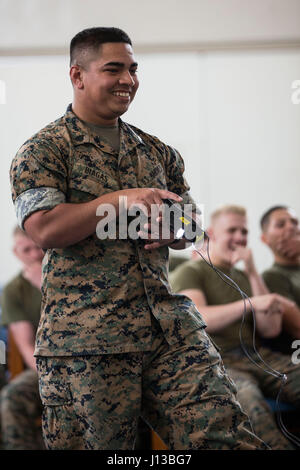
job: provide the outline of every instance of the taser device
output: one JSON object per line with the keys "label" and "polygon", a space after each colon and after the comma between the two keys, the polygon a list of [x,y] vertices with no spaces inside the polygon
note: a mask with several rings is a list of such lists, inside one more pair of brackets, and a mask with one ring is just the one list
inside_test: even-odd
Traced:
{"label": "taser device", "polygon": [[175,201],[168,199],[163,199],[163,202],[169,206],[170,210],[170,230],[175,236],[176,240],[184,239],[189,242],[197,244],[202,240],[203,242],[206,235],[205,233],[191,216],[186,214],[181,205]]}

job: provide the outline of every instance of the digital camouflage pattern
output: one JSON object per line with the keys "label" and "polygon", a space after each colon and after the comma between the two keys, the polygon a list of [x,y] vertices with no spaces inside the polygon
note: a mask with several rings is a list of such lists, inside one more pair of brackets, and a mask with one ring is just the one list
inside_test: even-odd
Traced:
{"label": "digital camouflage pattern", "polygon": [[38,378],[36,371],[30,369],[23,372],[19,375],[2,389],[0,405],[2,425],[2,445],[4,450],[41,450],[45,448],[42,436],[42,432],[40,420],[42,413],[42,403],[39,395]]}
{"label": "digital camouflage pattern", "polygon": [[261,347],[258,352],[269,367],[258,361],[257,356],[254,356],[255,361],[260,363],[262,368],[257,367],[246,358],[244,352],[236,350],[234,353],[225,353],[222,357],[228,374],[235,382],[237,389],[237,398],[243,409],[250,418],[255,434],[265,441],[274,450],[290,450],[295,448],[287,438],[283,434],[277,424],[275,415],[265,397],[276,400],[281,385],[281,381],[273,375],[264,371],[272,369],[286,374],[288,379],[286,383],[283,387],[280,396],[280,401],[294,405],[295,409],[294,412],[299,415],[300,403],[300,372],[299,365],[291,363],[291,356],[272,351],[270,349]]}
{"label": "digital camouflage pattern", "polygon": [[169,449],[211,449],[258,450],[267,448],[250,430],[250,425],[235,398],[235,387],[225,372],[219,355],[203,329],[193,332],[176,346],[168,346],[157,322],[153,319],[153,341],[151,351],[134,353],[96,356],[68,357],[38,357],[37,364],[41,379],[40,386],[44,410],[43,420],[44,439],[48,449],[83,450],[133,450],[139,414],[158,433]]}
{"label": "digital camouflage pattern", "polygon": [[[168,247],[146,252],[142,240],[99,240],[95,233],[78,244],[62,249],[47,250],[43,265],[42,314],[37,336],[36,351],[41,400],[44,406],[43,429],[46,444],[49,449],[131,449],[134,444],[137,420],[140,414],[149,422],[171,449],[261,449],[266,447],[250,431],[250,425],[234,396],[235,388],[225,372],[219,355],[203,329],[205,325],[198,311],[187,297],[172,295],[168,281]],[[157,139],[119,120],[120,130],[120,150],[119,155],[81,122],[69,108],[65,116],[40,131],[21,147],[11,166],[11,178],[14,200],[21,224],[34,210],[51,209],[61,202],[82,203],[112,191],[139,187],[167,189],[184,197],[184,203],[193,202],[188,193],[189,188],[183,176],[184,166],[180,154]]]}
{"label": "digital camouflage pattern", "polygon": [[[49,356],[120,353],[149,350],[151,343],[151,313],[158,319],[169,344],[173,344],[204,324],[198,312],[188,298],[171,294],[167,278],[168,264],[168,247],[148,252],[143,248],[144,242],[140,240],[99,240],[95,234],[75,245],[60,249],[49,249],[44,259],[41,320],[37,335],[35,355]],[[61,202],[82,203],[117,190],[141,187],[167,189],[184,196],[184,202],[193,202],[188,194],[189,188],[183,176],[184,164],[178,152],[142,131],[119,120],[120,130],[120,150],[119,155],[79,119],[69,107],[65,115],[38,132],[22,146],[11,165],[12,196],[21,223],[36,210],[51,209]]]}

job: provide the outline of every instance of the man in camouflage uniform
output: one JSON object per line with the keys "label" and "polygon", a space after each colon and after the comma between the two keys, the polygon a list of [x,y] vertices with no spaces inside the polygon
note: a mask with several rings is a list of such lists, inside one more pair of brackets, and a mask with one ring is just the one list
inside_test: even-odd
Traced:
{"label": "man in camouflage uniform", "polygon": [[[232,279],[246,295],[250,297],[255,314],[255,325],[252,316],[250,302],[244,302],[240,292],[230,286],[228,278],[221,279],[220,275],[198,255],[198,259],[181,264],[170,276],[170,282],[174,291],[190,297],[198,308],[207,324],[208,333],[221,349],[222,358],[228,373],[237,385],[237,397],[243,408],[249,416],[255,433],[275,450],[291,450],[293,446],[278,429],[274,414],[264,397],[276,399],[282,383],[279,373],[286,373],[288,380],[282,390],[281,399],[300,408],[300,372],[299,365],[293,364],[290,356],[276,353],[262,346],[261,339],[277,336],[281,330],[283,313],[290,307],[291,302],[280,295],[270,294],[255,266],[251,249],[247,245],[247,222],[245,209],[238,206],[224,206],[214,212],[211,217],[211,224],[207,231],[210,237],[209,251],[210,259],[214,266]],[[253,352],[253,329],[256,330],[255,346],[265,363]],[[243,344],[256,364],[246,358],[241,344],[240,333]],[[245,270],[236,269],[235,264],[239,261],[243,263]]]}
{"label": "man in camouflage uniform", "polygon": [[138,88],[137,69],[129,37],[117,28],[93,28],[77,34],[71,42],[71,65],[70,74],[74,90],[74,100],[64,116],[40,131],[22,146],[12,164],[11,175],[14,202],[20,225],[45,249],[42,312],[36,343],[36,353],[41,396],[44,407],[43,425],[46,444],[49,449],[133,449],[138,415],[142,415],[171,449],[265,449],[263,443],[252,434],[247,420],[234,396],[234,387],[224,370],[219,355],[204,331],[205,324],[188,298],[171,295],[167,277],[168,245],[181,249],[185,241],[164,240],[100,239],[95,235],[97,223],[105,219],[103,208],[113,207],[119,216],[119,197],[127,197],[127,208],[143,204],[147,209],[161,204],[164,198],[190,203],[189,188],[183,177],[184,165],[179,153],[157,139],[118,119],[128,108]]}

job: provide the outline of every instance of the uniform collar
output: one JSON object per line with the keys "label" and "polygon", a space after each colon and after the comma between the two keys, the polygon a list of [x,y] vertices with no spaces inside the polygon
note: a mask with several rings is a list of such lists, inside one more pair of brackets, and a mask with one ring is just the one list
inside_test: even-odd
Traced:
{"label": "uniform collar", "polygon": [[[74,145],[81,145],[87,143],[91,143],[99,147],[103,151],[107,153],[116,153],[105,141],[101,141],[97,135],[81,120],[76,116],[72,109],[72,103],[68,107],[64,116],[65,122]],[[134,147],[141,145],[145,145],[141,137],[126,123],[119,118],[120,134],[120,149],[125,146],[129,150]]]}

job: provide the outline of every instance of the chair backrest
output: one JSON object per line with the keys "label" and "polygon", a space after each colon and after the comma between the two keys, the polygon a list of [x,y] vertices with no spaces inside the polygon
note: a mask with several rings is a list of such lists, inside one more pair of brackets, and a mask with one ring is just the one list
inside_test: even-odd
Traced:
{"label": "chair backrest", "polygon": [[7,352],[7,365],[9,376],[9,380],[11,380],[23,371],[25,368],[24,362],[18,348],[16,344],[12,333],[10,329],[8,327],[8,337],[7,341],[8,345]]}
{"label": "chair backrest", "polygon": [[152,430],[151,431],[151,449],[154,450],[168,450],[168,448],[157,434]]}

